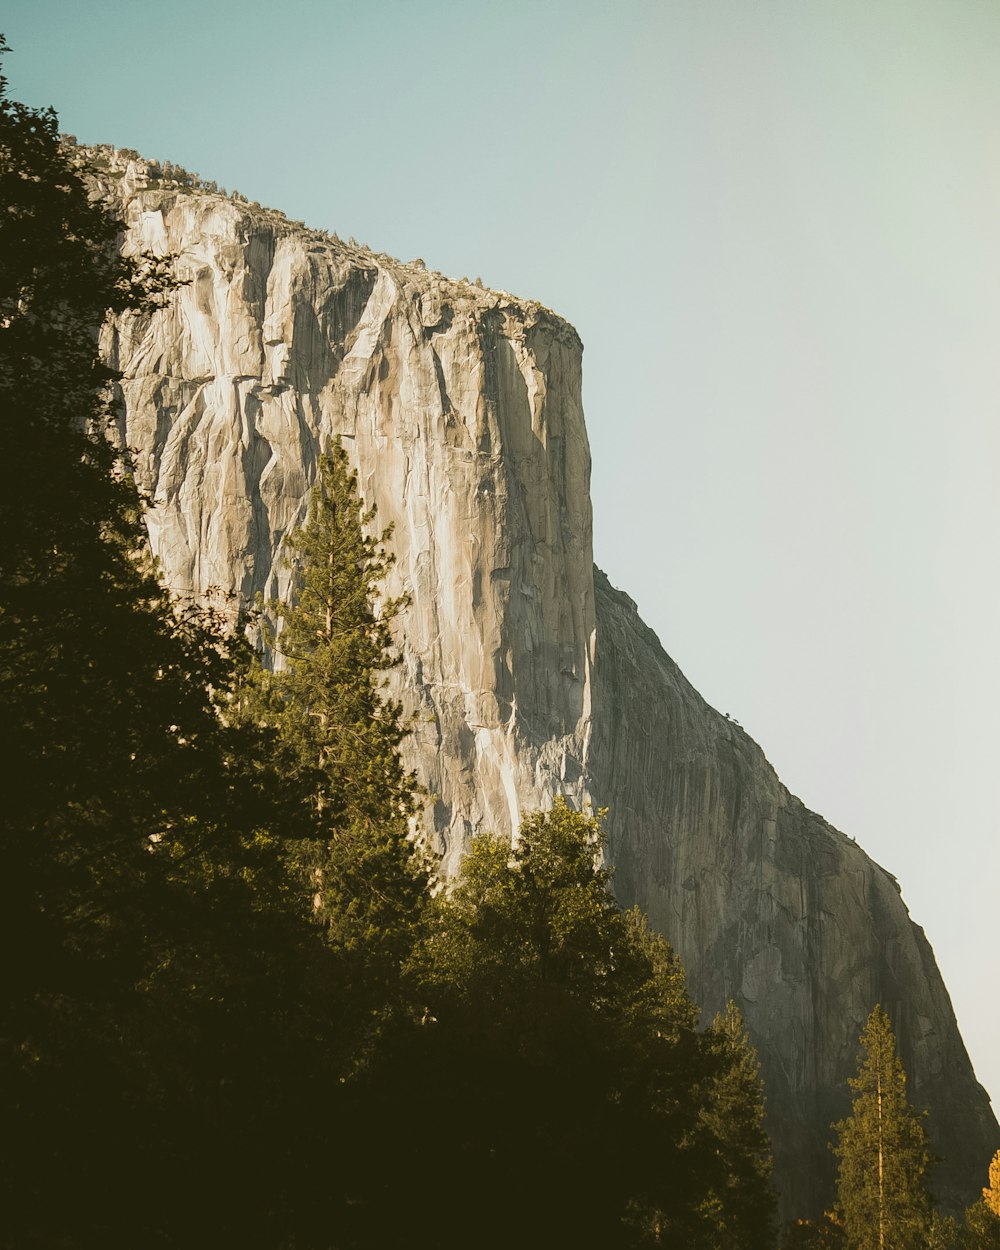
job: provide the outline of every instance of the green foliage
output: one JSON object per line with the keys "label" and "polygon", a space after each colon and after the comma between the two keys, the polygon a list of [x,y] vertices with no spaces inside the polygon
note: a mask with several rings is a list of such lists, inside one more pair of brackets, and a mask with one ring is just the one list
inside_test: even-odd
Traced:
{"label": "green foliage", "polygon": [[707,1043],[719,1059],[720,1069],[709,1085],[707,1104],[702,1111],[702,1121],[710,1128],[725,1166],[724,1188],[710,1197],[705,1212],[715,1223],[715,1244],[721,1250],[769,1250],[773,1245],[776,1201],[770,1178],[774,1166],[770,1142],[764,1129],[764,1089],[757,1057],[737,1006],[731,1001],[724,1012],[716,1016],[707,1033]]}
{"label": "green foliage", "polygon": [[375,539],[366,532],[376,517],[375,508],[365,509],[359,501],[356,476],[339,444],[320,457],[318,481],[312,492],[306,525],[285,537],[285,548],[295,563],[296,581],[291,601],[275,604],[279,627],[268,639],[274,654],[274,672],[260,674],[274,720],[301,773],[312,778],[318,805],[334,825],[360,820],[393,821],[416,811],[416,779],[401,766],[398,748],[405,734],[400,704],[383,696],[383,674],[396,663],[389,626],[405,600],[387,600],[378,611],[375,606],[394,559],[383,544],[391,537],[391,527]]}
{"label": "green foliage", "polygon": [[834,1126],[840,1140],[834,1149],[839,1159],[837,1191],[848,1250],[910,1250],[925,1245],[932,1229],[931,1201],[925,1184],[930,1157],[926,1134],[920,1118],[908,1101],[905,1088],[906,1078],[889,1018],[879,1004],[875,1005],[860,1038],[862,1052],[857,1073],[850,1081],[854,1096],[851,1115]]}
{"label": "green foliage", "polygon": [[8,777],[0,823],[0,923],[6,957],[0,995],[0,1093],[5,1111],[0,1163],[3,1246],[153,1244],[168,1226],[183,1244],[233,1244],[277,1218],[287,1190],[281,1143],[309,1133],[318,1098],[304,1098],[302,1081],[325,1067],[314,1006],[332,969],[310,918],[308,895],[286,868],[285,843],[296,834],[296,806],[270,762],[266,734],[222,720],[243,662],[239,649],[201,612],[177,610],[157,583],[145,543],[139,503],[125,464],[108,437],[111,374],[97,360],[97,334],[104,312],[137,305],[163,284],[114,250],[120,226],[95,202],[58,141],[55,114],[10,102],[0,87],[0,401],[5,437],[0,513],[4,536],[0,607],[0,694],[5,710],[0,745]]}
{"label": "green foliage", "polygon": [[989,1169],[989,1184],[983,1188],[982,1197],[966,1210],[961,1250],[1000,1250],[1000,1149],[992,1159]]}
{"label": "green foliage", "polygon": [[418,932],[429,887],[429,867],[420,842],[408,828],[419,802],[416,778],[401,763],[399,748],[406,732],[399,703],[384,695],[385,673],[396,664],[389,625],[405,600],[382,598],[383,582],[394,560],[384,545],[392,531],[369,535],[376,510],[363,508],[344,449],[336,445],[321,460],[305,526],[285,538],[285,546],[295,563],[294,598],[274,605],[279,627],[267,636],[275,663],[273,673],[258,663],[243,699],[242,715],[274,728],[285,775],[298,786],[312,810],[313,841],[299,865],[313,889],[317,916],[325,923],[329,941],[348,961],[357,987],[367,987],[366,1010],[374,1010],[377,997],[400,993],[400,969]]}
{"label": "green foliage", "polygon": [[936,1210],[932,1210],[924,1244],[927,1250],[959,1250],[960,1240],[959,1226],[955,1218]]}
{"label": "green foliage", "polygon": [[961,1241],[962,1250],[1000,1250],[1000,1217],[993,1213],[983,1200],[978,1200],[965,1212],[965,1225]]}
{"label": "green foliage", "polygon": [[844,1233],[842,1221],[836,1212],[830,1211],[815,1220],[800,1218],[788,1222],[785,1227],[781,1242],[781,1250],[844,1250]]}
{"label": "green foliage", "polygon": [[[664,939],[652,933],[638,911],[621,911],[609,892],[601,823],[558,802],[551,811],[527,816],[514,844],[489,835],[476,840],[467,856],[462,881],[435,899],[427,933],[408,965],[421,1013],[369,1090],[368,1109],[382,1106],[359,1138],[356,1202],[369,1213],[366,1246],[411,1245],[411,1212],[421,1204],[419,1171],[409,1195],[398,1187],[419,1157],[433,1158],[448,1187],[425,1243],[441,1247],[591,1245],[607,1247],[655,1244],[713,1247],[716,1227],[704,1217],[709,1195],[726,1193],[727,1158],[715,1131],[726,1115],[720,1105],[715,1126],[704,1115],[712,1082],[726,1066],[717,1044],[700,1035],[679,962]],[[395,1181],[394,1200],[370,1184],[376,1154]]]}

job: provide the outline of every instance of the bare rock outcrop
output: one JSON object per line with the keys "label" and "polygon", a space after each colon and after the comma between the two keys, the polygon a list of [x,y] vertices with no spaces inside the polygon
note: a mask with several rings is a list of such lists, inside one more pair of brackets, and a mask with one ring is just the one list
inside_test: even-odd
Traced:
{"label": "bare rock outcrop", "polygon": [[845,1110],[858,1033],[873,1002],[881,999],[895,1020],[915,1102],[929,1108],[944,1197],[961,1203],[1000,1139],[988,1099],[976,1082],[929,944],[910,919],[893,878],[784,789],[753,740],[696,695],[625,597],[592,568],[589,452],[581,405],[581,343],[572,327],[539,305],[400,263],[205,187],[173,170],[105,150],[98,182],[126,222],[125,250],[170,256],[184,284],[157,313],[121,318],[104,330],[104,354],[121,373],[122,436],[133,449],[137,479],[151,501],[149,532],[167,584],[181,595],[271,598],[285,590],[281,537],[304,518],[318,453],[331,438],[344,441],[382,524],[394,524],[395,586],[412,597],[399,625],[403,662],[395,681],[416,726],[406,752],[432,797],[427,813],[448,871],[456,871],[469,837],[485,828],[514,832],[522,812],[564,794],[577,804],[608,805],[618,895],[641,906],[680,950],[697,1001],[710,1014],[735,997],[761,1050],[785,1209],[804,1213],[829,1200],[828,1125]]}
{"label": "bare rock outcrop", "polygon": [[598,639],[594,684],[594,722],[589,781],[594,800],[609,807],[609,835],[618,895],[643,907],[654,925],[675,942],[684,961],[693,998],[712,1013],[734,998],[758,1047],[768,1095],[768,1122],[786,1212],[817,1212],[830,1202],[835,1161],[827,1147],[830,1123],[849,1112],[848,1078],[855,1070],[859,1035],[874,1002],[881,1001],[894,1022],[915,1105],[929,1109],[929,1131],[941,1162],[935,1180],[938,1194],[960,1204],[969,1200],[999,1132],[986,1094],[975,1078],[942,980],[923,930],[911,921],[895,878],[784,788],[759,747],[737,724],[711,708],[691,686],[638,615],[634,602],[595,570]]}
{"label": "bare rock outcrop", "polygon": [[380,524],[394,526],[395,585],[412,599],[400,622],[404,665],[396,680],[415,726],[408,753],[434,800],[432,819],[448,869],[455,870],[470,834],[482,828],[516,829],[521,811],[548,802],[557,791],[581,802],[588,740],[594,621],[588,445],[580,400],[581,344],[571,326],[539,306],[429,272],[295,226],[277,215],[195,188],[162,184],[145,163],[129,160],[120,179],[106,178],[104,190],[121,198],[126,250],[173,257],[182,286],[162,311],[123,318],[105,330],[104,353],[122,374],[123,430],[140,487],[152,502],[148,529],[167,584],[180,594],[231,595],[244,602],[285,593],[288,570],[278,557],[282,535],[304,519],[318,453],[333,438],[345,443],[367,502],[377,503]]}

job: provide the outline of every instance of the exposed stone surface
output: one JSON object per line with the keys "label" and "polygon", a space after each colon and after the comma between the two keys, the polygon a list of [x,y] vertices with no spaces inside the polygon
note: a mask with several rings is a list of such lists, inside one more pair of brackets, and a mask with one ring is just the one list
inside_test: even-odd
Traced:
{"label": "exposed stone surface", "polygon": [[283,219],[202,191],[150,188],[141,164],[130,162],[115,188],[123,195],[127,250],[176,255],[176,274],[187,282],[162,312],[123,319],[105,332],[105,354],[121,370],[127,440],[140,486],[152,500],[149,532],[167,584],[181,594],[220,588],[245,600],[284,593],[288,571],[276,557],[282,535],[304,519],[318,452],[331,438],[342,438],[357,468],[363,495],[394,528],[395,591],[406,588],[413,600],[400,622],[403,646],[402,691],[417,726],[408,753],[435,800],[432,819],[451,870],[474,829],[516,827],[521,809],[546,803],[557,790],[579,799],[587,744],[594,622],[588,446],[580,402],[580,341],[568,324],[536,305],[460,283],[294,227]]}
{"label": "exposed stone surface", "polygon": [[785,790],[750,737],[706,705],[674,666],[629,600],[592,569],[588,447],[580,399],[581,345],[573,328],[538,305],[442,277],[288,222],[279,214],[163,180],[155,166],[111,156],[101,186],[127,221],[126,250],[173,254],[178,275],[188,280],[163,310],[108,326],[103,349],[122,374],[123,426],[141,487],[152,498],[149,532],[167,584],[181,594],[273,597],[286,589],[280,538],[302,520],[319,450],[331,438],[342,438],[358,469],[363,494],[395,528],[396,586],[413,597],[399,625],[403,656],[397,687],[416,719],[407,754],[434,798],[426,814],[451,872],[473,832],[486,828],[514,830],[521,812],[565,792],[574,802],[608,806],[619,896],[643,907],[681,952],[695,997],[710,1014],[733,996],[745,1013],[764,1065],[782,1189],[789,1211],[805,1211],[828,1199],[828,1124],[844,1112],[859,1030],[877,998],[896,1023],[915,1101],[928,1107],[951,1198],[964,1198],[1000,1140],[984,1091],[976,1083],[929,945],[907,913],[893,878]]}
{"label": "exposed stone surface", "polygon": [[999,1133],[985,1092],[976,1081],[943,983],[924,931],[911,921],[894,877],[874,863],[856,843],[809,810],[782,785],[757,744],[736,724],[711,708],[689,684],[638,615],[634,603],[596,570],[597,639],[589,784],[595,801],[610,808],[609,831],[618,894],[645,909],[653,924],[673,940],[683,957],[693,997],[712,1014],[731,997],[739,1004],[758,1048],[767,1087],[769,1123],[786,1211],[814,1211],[829,1202],[835,1161],[826,1148],[830,1123],[849,1111],[848,1077],[855,1071],[859,1035],[874,1002],[881,1001],[894,1022],[915,1105],[928,1108],[933,1145],[944,1161],[935,1180],[940,1196],[968,1202]]}

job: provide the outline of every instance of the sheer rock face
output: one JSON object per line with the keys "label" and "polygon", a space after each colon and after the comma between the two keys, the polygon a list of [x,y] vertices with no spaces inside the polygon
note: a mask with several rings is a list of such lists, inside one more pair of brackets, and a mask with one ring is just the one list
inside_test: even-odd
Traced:
{"label": "sheer rock face", "polygon": [[405,266],[214,195],[150,187],[142,166],[130,162],[122,195],[127,251],[172,255],[184,286],[153,316],[124,318],[106,330],[105,353],[123,375],[124,431],[141,489],[152,499],[149,532],[167,584],[181,594],[224,592],[243,602],[284,594],[290,573],[279,552],[282,535],[304,519],[319,451],[332,439],[342,440],[357,468],[364,500],[377,505],[379,526],[392,525],[396,565],[389,593],[407,591],[412,600],[399,621],[403,663],[394,680],[415,723],[408,758],[433,797],[432,819],[449,870],[454,870],[473,830],[516,828],[521,810],[548,802],[556,791],[582,802],[588,734],[594,621],[588,445],[580,402],[581,345],[573,328],[538,306]]}
{"label": "sheer rock face", "polygon": [[786,1213],[819,1212],[831,1199],[835,1160],[827,1148],[831,1123],[849,1112],[848,1078],[856,1069],[858,1038],[873,1004],[880,1000],[894,1022],[914,1104],[928,1110],[932,1145],[943,1161],[934,1180],[940,1198],[964,1205],[974,1197],[975,1182],[1000,1135],[985,1092],[975,1078],[929,943],[910,918],[894,877],[872,861],[852,839],[837,831],[785,789],[758,747],[740,727],[708,706],[670,660],[629,599],[596,570],[597,638],[590,785],[595,801],[610,808],[609,831],[618,894],[645,909],[653,924],[676,943],[685,965],[693,998],[714,1014],[730,997],[739,1004],[758,1049],[767,1091],[769,1124]]}
{"label": "sheer rock face", "polygon": [[762,1058],[785,1209],[800,1214],[830,1201],[829,1123],[845,1112],[860,1030],[873,1002],[880,999],[895,1020],[915,1102],[929,1108],[937,1152],[947,1159],[941,1190],[962,1202],[998,1142],[997,1124],[975,1079],[928,942],[910,919],[893,878],[786,791],[748,735],[707,706],[670,661],[629,600],[592,569],[588,447],[580,399],[581,344],[571,327],[539,306],[436,275],[290,224],[278,214],[156,181],[154,166],[117,158],[102,186],[126,221],[125,250],[172,254],[184,285],[158,313],[121,319],[105,329],[104,353],[122,373],[123,436],[134,450],[138,484],[153,501],[148,526],[166,583],[181,594],[274,597],[288,588],[280,538],[305,517],[318,452],[332,437],[344,440],[381,525],[394,524],[395,585],[412,597],[399,623],[403,662],[392,680],[416,720],[407,755],[431,794],[426,818],[453,873],[470,836],[483,828],[515,832],[520,813],[564,793],[577,803],[608,805],[618,896],[643,907],[684,958],[693,995],[710,1016],[732,996],[744,1012]]}

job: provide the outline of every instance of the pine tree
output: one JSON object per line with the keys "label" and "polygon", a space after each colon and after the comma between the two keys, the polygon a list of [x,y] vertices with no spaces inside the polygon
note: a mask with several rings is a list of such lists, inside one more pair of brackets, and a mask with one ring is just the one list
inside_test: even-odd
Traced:
{"label": "pine tree", "polygon": [[708,1030],[707,1043],[720,1059],[720,1070],[710,1083],[707,1103],[701,1118],[713,1135],[726,1173],[723,1188],[706,1203],[706,1214],[715,1226],[715,1240],[718,1250],[769,1250],[773,1243],[776,1199],[770,1180],[773,1164],[771,1145],[764,1128],[764,1091],[759,1062],[738,1008],[730,1001],[724,1013],[717,1014]]}
{"label": "pine tree", "polygon": [[315,885],[315,905],[333,946],[353,961],[355,980],[369,988],[373,999],[398,983],[400,966],[413,943],[428,892],[428,864],[421,845],[408,828],[419,803],[416,777],[402,766],[399,747],[406,733],[400,704],[385,694],[385,674],[397,663],[389,627],[406,599],[384,598],[383,583],[394,561],[386,546],[391,528],[374,537],[369,531],[377,512],[361,505],[356,479],[343,448],[336,444],[320,458],[318,481],[312,492],[306,525],[285,537],[285,547],[294,565],[292,600],[275,604],[277,628],[265,633],[273,658],[273,672],[257,664],[253,692],[247,691],[243,714],[275,728],[287,773],[298,785],[313,813],[313,843],[300,868]]}
{"label": "pine tree", "polygon": [[982,1200],[993,1215],[1000,1218],[1000,1150],[998,1150],[992,1159],[989,1170],[989,1185],[983,1189]]}
{"label": "pine tree", "polygon": [[965,1227],[962,1243],[964,1250],[1000,1250],[1000,1151],[996,1152],[991,1162],[989,1170],[989,1185],[983,1188],[982,1197],[965,1212]]}
{"label": "pine tree", "polygon": [[224,713],[240,662],[240,646],[195,609],[180,610],[158,584],[145,540],[140,501],[115,440],[110,372],[97,360],[97,334],[106,311],[150,305],[142,264],[121,257],[115,247],[120,226],[94,198],[60,142],[55,114],[10,101],[0,78],[0,406],[4,429],[0,514],[4,537],[0,586],[0,694],[5,788],[0,823],[0,940],[6,953],[0,977],[0,1098],[5,1110],[0,1156],[1,1246],[191,1243],[239,1244],[273,1217],[291,1173],[280,1173],[293,1120],[305,1138],[320,1098],[315,1081],[307,1099],[299,1082],[321,1065],[315,986],[328,979],[329,958],[309,914],[308,896],[286,869],[284,818],[295,811],[258,731],[226,723]]}
{"label": "pine tree", "polygon": [[[711,1185],[721,1186],[721,1167],[712,1137],[699,1120],[709,1078],[719,1065],[696,1030],[697,1018],[677,956],[636,911],[622,911],[610,893],[601,823],[559,801],[547,812],[530,814],[514,842],[484,835],[468,850],[461,882],[435,900],[433,921],[412,962],[425,1006],[422,1026],[386,1097],[403,1122],[416,1126],[420,1146],[450,1178],[448,1210],[436,1219],[437,1245],[498,1247],[675,1245],[710,1246],[699,1208]],[[395,1229],[382,1228],[374,1245],[409,1245],[407,1223]],[[380,1131],[375,1139],[415,1149],[413,1137]]]}
{"label": "pine tree", "polygon": [[292,600],[274,604],[279,627],[267,637],[274,654],[274,672],[265,679],[283,739],[291,746],[301,772],[312,779],[317,807],[334,826],[360,820],[383,822],[409,817],[416,809],[416,777],[401,766],[399,747],[406,733],[400,704],[384,696],[384,674],[396,664],[390,627],[406,598],[382,600],[383,583],[395,560],[385,545],[391,537],[391,526],[375,538],[368,532],[377,515],[374,506],[366,509],[359,500],[356,476],[341,445],[335,444],[320,458],[317,484],[312,490],[306,525],[286,536],[283,545],[296,570]]}
{"label": "pine tree", "polygon": [[890,1020],[880,1004],[876,1004],[859,1039],[862,1049],[857,1074],[849,1081],[854,1093],[851,1115],[834,1126],[840,1140],[834,1149],[839,1159],[837,1194],[849,1250],[913,1250],[926,1242],[932,1219],[931,1202],[925,1182],[930,1158],[926,1134],[919,1115],[906,1099],[906,1075],[897,1051]]}

